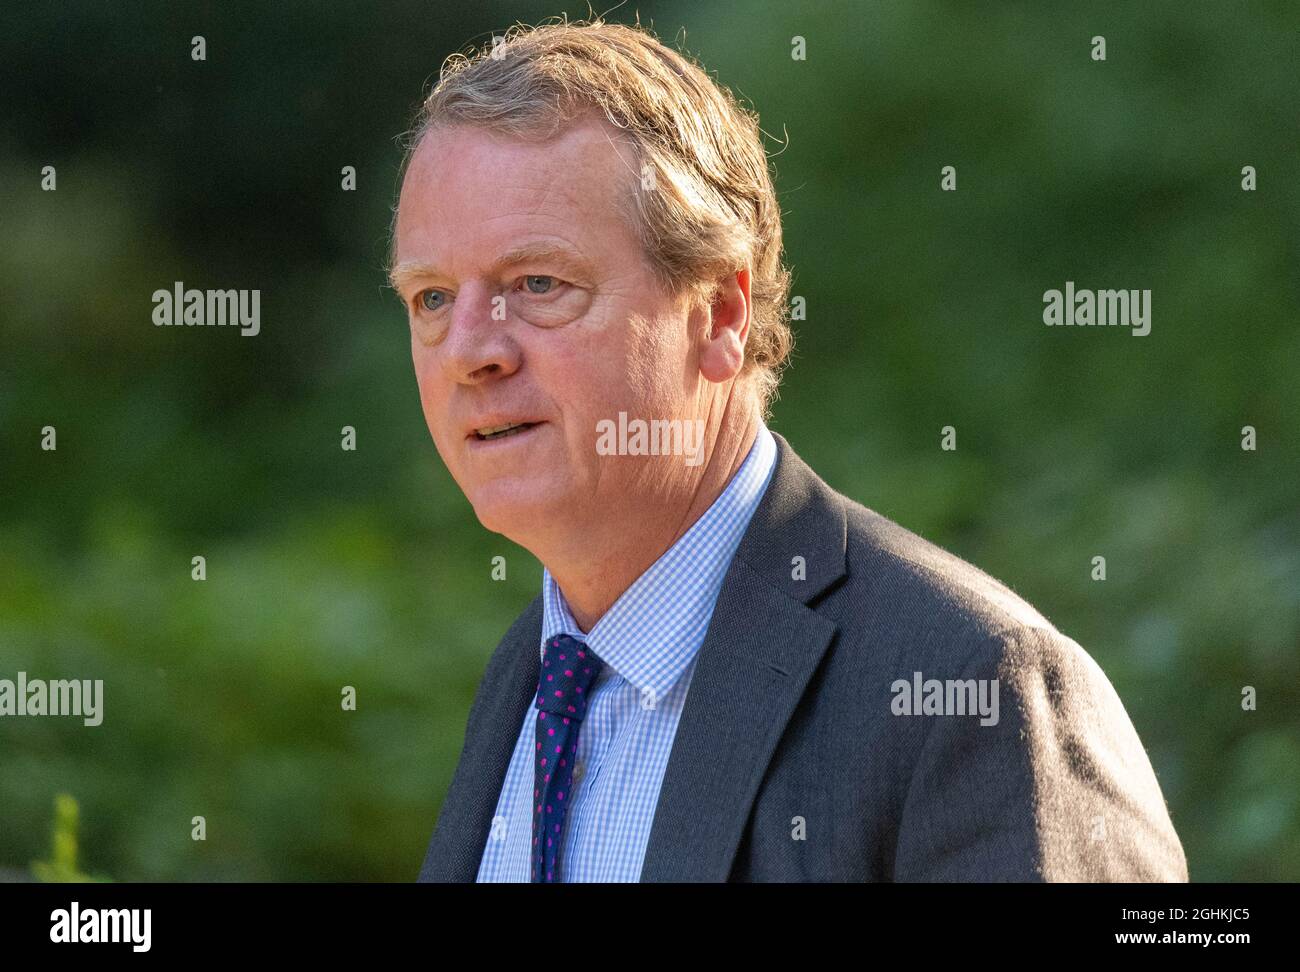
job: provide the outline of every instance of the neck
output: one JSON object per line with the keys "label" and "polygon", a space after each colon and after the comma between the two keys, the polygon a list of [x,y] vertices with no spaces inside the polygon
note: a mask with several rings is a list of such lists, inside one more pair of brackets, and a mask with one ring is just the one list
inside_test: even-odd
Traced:
{"label": "neck", "polygon": [[706,448],[708,457],[691,480],[630,497],[601,524],[583,524],[582,535],[543,551],[533,550],[554,577],[581,632],[586,634],[628,588],[690,529],[718,498],[739,469],[758,435],[759,419],[757,407],[734,408],[738,403],[730,401]]}

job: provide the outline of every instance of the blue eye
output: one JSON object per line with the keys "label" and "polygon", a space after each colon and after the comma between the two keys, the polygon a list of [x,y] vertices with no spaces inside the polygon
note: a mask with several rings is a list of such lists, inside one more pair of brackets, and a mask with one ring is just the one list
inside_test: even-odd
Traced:
{"label": "blue eye", "polygon": [[445,296],[442,292],[430,289],[421,292],[418,299],[423,308],[430,311],[435,311],[441,308],[445,302]]}
{"label": "blue eye", "polygon": [[544,275],[531,275],[524,278],[529,291],[536,294],[545,294],[552,288],[555,278]]}

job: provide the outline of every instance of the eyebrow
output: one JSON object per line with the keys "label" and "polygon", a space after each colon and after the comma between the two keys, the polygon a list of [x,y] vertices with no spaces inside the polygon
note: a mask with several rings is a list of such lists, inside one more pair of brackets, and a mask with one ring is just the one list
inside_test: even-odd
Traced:
{"label": "eyebrow", "polygon": [[[497,272],[514,265],[531,262],[551,261],[580,274],[590,273],[591,265],[581,253],[569,246],[550,241],[535,241],[516,246],[506,251],[493,262],[489,272]],[[393,289],[400,292],[402,286],[413,279],[437,276],[440,271],[436,265],[418,261],[401,261],[389,271],[389,282]]]}

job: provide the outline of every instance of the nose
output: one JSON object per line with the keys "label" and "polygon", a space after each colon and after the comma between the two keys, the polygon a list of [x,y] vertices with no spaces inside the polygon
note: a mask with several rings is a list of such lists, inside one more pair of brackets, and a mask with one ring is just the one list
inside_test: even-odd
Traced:
{"label": "nose", "polygon": [[[448,331],[441,346],[441,364],[447,379],[460,384],[475,385],[511,374],[521,365],[521,351],[508,332],[507,319],[493,319],[493,299],[496,295],[481,283],[463,285],[452,305]],[[498,304],[504,309],[504,297]]]}

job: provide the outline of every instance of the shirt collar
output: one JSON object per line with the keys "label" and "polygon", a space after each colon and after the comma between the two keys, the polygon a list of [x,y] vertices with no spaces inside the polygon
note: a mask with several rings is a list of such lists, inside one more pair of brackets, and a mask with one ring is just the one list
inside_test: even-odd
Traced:
{"label": "shirt collar", "polygon": [[775,465],[776,443],[766,425],[760,421],[757,436],[744,462],[716,500],[676,543],[638,577],[586,635],[581,632],[553,576],[543,568],[543,624],[539,651],[544,652],[547,641],[562,633],[586,643],[603,662],[651,699],[662,698],[689,665],[701,645],[725,575],[746,528],[766,488]]}

